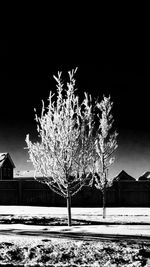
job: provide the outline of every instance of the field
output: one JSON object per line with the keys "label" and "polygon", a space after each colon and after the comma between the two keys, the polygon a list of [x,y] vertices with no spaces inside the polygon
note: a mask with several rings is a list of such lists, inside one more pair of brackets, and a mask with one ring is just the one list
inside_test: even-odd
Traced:
{"label": "field", "polygon": [[[126,232],[131,226],[136,228],[135,234],[141,234],[141,228],[150,236],[150,208],[108,208],[106,220],[102,219],[102,208],[73,208],[72,211],[73,225],[70,229],[67,225],[67,213],[66,208],[45,207],[1,206],[0,209],[0,262],[0,266],[56,266],[76,267],[81,266],[92,267],[131,267],[150,266],[150,241],[144,241],[122,240],[114,241],[97,239],[92,241],[67,239],[63,238],[51,238],[40,234],[41,228],[45,233],[49,228],[49,232],[57,229],[58,231],[67,232],[69,228],[72,232],[77,231],[81,233],[83,229],[88,232],[90,228],[95,233],[106,230],[112,232],[111,229],[115,229],[123,234],[122,229]],[[26,230],[30,231],[36,229],[38,234],[28,235]],[[3,233],[3,229],[5,229],[5,234]]]}

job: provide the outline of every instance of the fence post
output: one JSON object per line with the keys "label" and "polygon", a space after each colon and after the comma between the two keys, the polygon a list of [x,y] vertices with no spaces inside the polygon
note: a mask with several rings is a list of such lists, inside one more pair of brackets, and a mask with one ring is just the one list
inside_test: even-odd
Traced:
{"label": "fence post", "polygon": [[120,207],[121,205],[121,194],[120,181],[118,183],[118,199],[119,197],[118,201]]}
{"label": "fence post", "polygon": [[18,205],[21,205],[22,203],[22,183],[21,179],[19,179],[18,184]]}
{"label": "fence post", "polygon": [[120,189],[121,191],[120,187],[120,183],[121,182],[117,181],[115,183],[115,196],[116,194],[115,201],[115,205],[119,207],[121,204],[121,194]]}

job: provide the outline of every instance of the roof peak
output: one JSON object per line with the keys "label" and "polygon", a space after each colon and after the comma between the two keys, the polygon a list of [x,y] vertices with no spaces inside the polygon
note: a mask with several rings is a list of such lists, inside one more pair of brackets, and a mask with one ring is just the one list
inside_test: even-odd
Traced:
{"label": "roof peak", "polygon": [[146,171],[140,176],[145,177],[150,177],[150,171]]}
{"label": "roof peak", "polygon": [[2,167],[5,160],[6,159],[8,158],[11,163],[14,169],[15,167],[15,166],[13,162],[9,153],[7,152],[2,152],[4,153],[0,153],[0,167]]}
{"label": "roof peak", "polygon": [[130,176],[132,175],[128,174],[125,170],[122,170],[118,175],[122,173],[126,174]]}
{"label": "roof peak", "polygon": [[126,171],[122,170],[115,178],[115,180],[135,180],[135,178],[128,174]]}

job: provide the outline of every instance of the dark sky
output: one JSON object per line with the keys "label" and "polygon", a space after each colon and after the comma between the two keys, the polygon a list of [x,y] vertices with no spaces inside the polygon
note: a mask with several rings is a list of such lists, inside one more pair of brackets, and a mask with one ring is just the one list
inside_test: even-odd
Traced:
{"label": "dark sky", "polygon": [[49,95],[49,90],[55,90],[55,82],[52,76],[57,74],[57,71],[63,71],[65,80],[67,71],[78,66],[78,71],[76,75],[78,89],[77,93],[82,96],[85,90],[94,97],[102,98],[103,94],[107,96],[110,94],[114,103],[113,112],[115,122],[114,126],[117,130],[119,134],[118,139],[118,148],[116,154],[116,162],[110,171],[110,175],[116,175],[123,169],[136,178],[140,176],[144,171],[150,170],[150,101],[149,97],[150,83],[150,64],[125,64],[98,64],[66,63],[53,63],[50,57],[46,55],[39,57],[38,55],[33,58],[31,56],[25,57],[18,56],[16,60],[14,56],[11,61],[9,71],[7,67],[8,55],[8,50],[7,41],[4,41],[1,50],[1,60],[4,64],[0,71],[0,97],[1,101],[0,108],[0,152],[8,151],[12,157],[17,170],[28,170],[33,169],[32,164],[27,162],[28,156],[27,151],[23,149],[26,146],[25,139],[27,133],[31,133],[31,139],[36,138],[36,125],[34,119],[34,106],[40,113],[41,107],[41,100],[46,101]]}

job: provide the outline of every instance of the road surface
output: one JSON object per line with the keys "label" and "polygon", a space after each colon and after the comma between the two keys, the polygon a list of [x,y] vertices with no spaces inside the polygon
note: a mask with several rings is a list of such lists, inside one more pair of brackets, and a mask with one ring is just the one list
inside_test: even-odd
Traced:
{"label": "road surface", "polygon": [[119,239],[128,240],[135,240],[139,242],[143,240],[150,242],[150,225],[101,225],[79,226],[70,226],[72,227],[64,226],[45,226],[33,225],[13,224],[0,224],[0,242],[2,236],[16,236],[21,237],[25,236],[41,238],[62,238],[82,240],[94,240],[96,241],[109,239],[114,240],[121,240]]}

